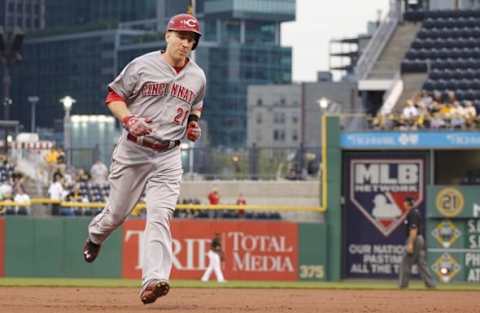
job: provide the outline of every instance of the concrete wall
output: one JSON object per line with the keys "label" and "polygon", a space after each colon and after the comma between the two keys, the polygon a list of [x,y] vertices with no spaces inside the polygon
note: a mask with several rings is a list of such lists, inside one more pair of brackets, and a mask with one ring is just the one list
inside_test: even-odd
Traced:
{"label": "concrete wall", "polygon": [[213,188],[217,188],[220,195],[221,203],[234,204],[239,194],[242,193],[245,197],[248,204],[284,205],[301,206],[309,206],[316,207],[320,206],[320,183],[318,180],[310,181],[225,181],[183,181],[181,189],[180,200],[187,198],[199,198],[202,204],[208,204],[208,200],[207,195]]}

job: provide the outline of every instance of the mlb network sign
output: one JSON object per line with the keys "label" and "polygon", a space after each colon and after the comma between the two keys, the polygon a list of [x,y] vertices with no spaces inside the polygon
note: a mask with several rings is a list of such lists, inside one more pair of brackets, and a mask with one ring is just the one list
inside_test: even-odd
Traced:
{"label": "mlb network sign", "polygon": [[380,233],[387,237],[402,223],[408,212],[404,205],[405,198],[410,197],[414,199],[416,205],[420,204],[423,200],[424,196],[423,192],[424,188],[424,159],[352,159],[350,168],[351,172],[350,179],[350,200],[355,206],[370,223],[375,226]]}

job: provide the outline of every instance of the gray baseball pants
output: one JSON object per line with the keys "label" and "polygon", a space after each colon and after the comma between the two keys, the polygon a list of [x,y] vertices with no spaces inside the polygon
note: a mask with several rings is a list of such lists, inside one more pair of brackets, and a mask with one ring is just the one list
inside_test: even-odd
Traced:
{"label": "gray baseball pants", "polygon": [[110,193],[104,210],[93,219],[88,228],[90,240],[97,244],[102,244],[110,234],[124,222],[142,196],[144,190],[147,215],[144,237],[144,250],[142,269],[142,286],[145,287],[152,280],[169,280],[172,264],[172,240],[170,228],[170,221],[173,216],[180,190],[180,183],[183,172],[181,164],[180,149],[177,147],[165,152],[159,153],[157,157],[140,164],[126,165],[113,160],[109,177]]}
{"label": "gray baseball pants", "polygon": [[405,250],[402,256],[402,260],[400,265],[399,276],[399,288],[407,288],[409,284],[410,277],[412,265],[417,264],[419,272],[425,284],[429,288],[435,288],[436,283],[430,271],[429,271],[426,259],[426,255],[425,242],[423,236],[419,236],[418,235],[414,244],[414,249],[413,254],[408,254]]}

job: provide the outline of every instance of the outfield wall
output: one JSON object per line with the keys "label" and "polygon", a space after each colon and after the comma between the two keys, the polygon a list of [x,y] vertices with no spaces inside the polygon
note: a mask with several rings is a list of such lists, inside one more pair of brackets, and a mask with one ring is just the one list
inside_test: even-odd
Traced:
{"label": "outfield wall", "polygon": [[[295,223],[283,221],[240,221],[180,219],[172,221],[174,261],[172,273],[172,279],[199,279],[208,264],[207,254],[211,238],[218,231],[221,235],[226,258],[223,267],[226,280],[325,280],[327,271],[326,248],[326,225],[315,223]],[[8,217],[0,220],[0,275],[10,277],[119,277],[135,279],[141,279],[143,229],[145,225],[145,220],[129,220],[113,233],[103,246],[99,258],[92,264],[85,263],[82,254],[82,248],[89,218],[61,218],[39,219],[28,217]]]}

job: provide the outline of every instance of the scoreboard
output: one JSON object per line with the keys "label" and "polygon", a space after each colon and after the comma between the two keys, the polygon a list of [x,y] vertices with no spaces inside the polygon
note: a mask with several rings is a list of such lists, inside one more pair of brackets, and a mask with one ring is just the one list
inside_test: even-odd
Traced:
{"label": "scoreboard", "polygon": [[437,186],[427,187],[427,226],[428,260],[431,268],[436,274],[440,281],[447,283],[452,281],[467,282],[480,282],[480,194],[478,186]]}

